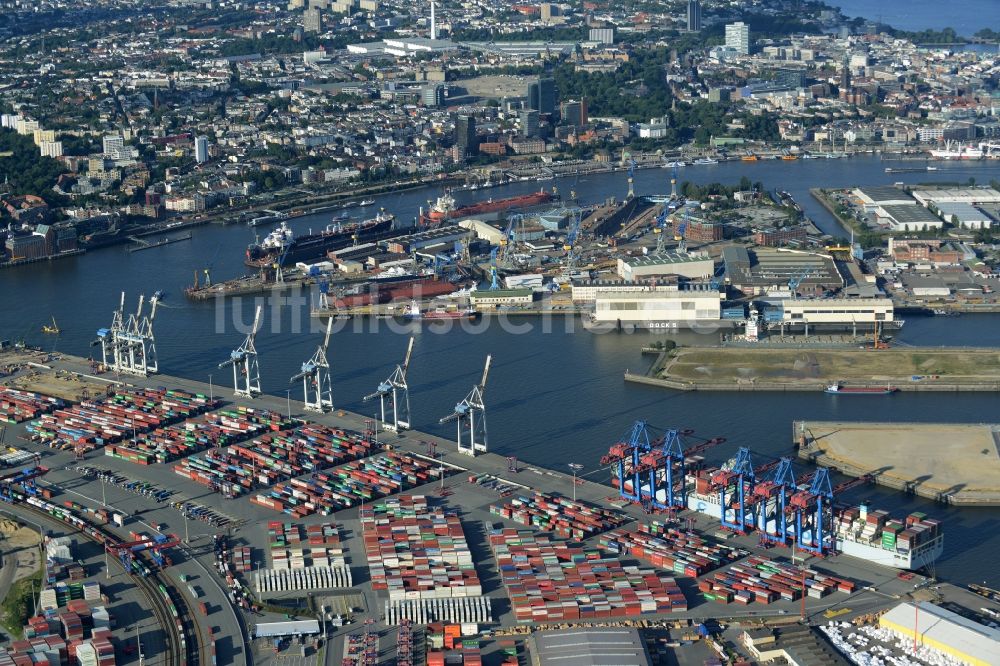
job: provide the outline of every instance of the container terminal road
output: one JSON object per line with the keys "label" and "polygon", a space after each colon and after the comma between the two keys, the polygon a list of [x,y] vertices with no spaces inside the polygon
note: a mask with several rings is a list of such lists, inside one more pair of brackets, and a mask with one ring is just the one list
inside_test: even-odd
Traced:
{"label": "container terminal road", "polygon": [[[99,530],[123,542],[139,533],[177,538],[169,566],[149,566],[149,576],[127,576],[118,562],[111,561],[97,578],[154,615],[127,627],[142,633],[143,664],[253,664],[278,659],[304,665],[339,663],[362,630],[378,636],[380,661],[394,661],[399,639],[398,628],[387,623],[385,593],[371,578],[360,516],[375,503],[340,510],[328,515],[289,516],[251,501],[260,488],[232,500],[174,472],[175,464],[139,464],[95,450],[83,454],[31,442],[25,422],[6,427],[5,444],[35,454],[35,463],[49,471],[35,480],[38,488],[50,490],[53,504],[125,514],[121,526],[110,521]],[[320,413],[301,410],[302,404],[274,396],[233,397],[233,389],[170,376],[96,376],[88,359],[20,350],[0,354],[0,367],[9,366],[14,372],[0,382],[30,390],[34,381],[40,394],[60,383],[145,388],[165,387],[222,400],[226,408],[245,406],[366,436],[391,451],[409,454],[429,469],[449,472],[401,494],[420,497],[459,516],[484,596],[489,598],[493,621],[480,624],[488,637],[524,633],[526,627],[564,626],[564,621],[545,623],[518,622],[487,537],[493,527],[528,529],[490,510],[491,505],[536,490],[621,512],[626,530],[651,519],[641,505],[622,503],[615,489],[604,483],[609,475],[606,467],[576,476],[577,469],[551,470],[490,453],[461,455],[455,442],[414,430],[385,431],[364,416],[335,409]],[[718,520],[692,511],[652,516],[746,552],[750,556],[797,563],[854,584],[852,592],[750,605],[710,603],[699,592],[699,580],[711,580],[711,573],[695,580],[678,574],[676,580],[687,601],[686,611],[585,621],[615,627],[626,621],[641,626],[713,619],[723,623],[792,623],[802,616],[812,625],[882,612],[908,600],[928,601],[1000,614],[999,602],[923,575],[911,575],[842,554],[820,558],[783,548],[765,547],[755,534],[723,533]],[[268,568],[267,551],[275,522],[308,526],[336,522],[350,573],[350,588],[262,591],[254,609],[241,607],[216,565],[216,541],[222,534],[234,548],[250,547],[247,582],[252,588],[253,572]],[[325,634],[320,650],[277,654],[281,644],[255,638],[258,625],[301,617],[319,617]],[[52,537],[70,533],[83,546],[86,535],[23,502],[0,504],[2,513],[42,528]],[[89,466],[124,478],[145,481],[172,494],[166,502],[80,472]],[[176,503],[194,504],[222,519],[216,523],[184,518]],[[81,549],[81,558],[98,567],[106,551],[93,544]],[[502,662],[498,639],[482,643],[484,660]],[[597,549],[598,537],[593,533],[580,539],[588,549]],[[638,561],[623,554],[626,565]],[[313,609],[311,615],[298,615],[305,608]]]}

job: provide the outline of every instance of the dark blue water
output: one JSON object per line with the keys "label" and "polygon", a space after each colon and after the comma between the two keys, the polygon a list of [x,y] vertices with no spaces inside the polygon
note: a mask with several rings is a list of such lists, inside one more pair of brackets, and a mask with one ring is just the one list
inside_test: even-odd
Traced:
{"label": "dark blue water", "polygon": [[939,30],[951,26],[959,35],[970,36],[984,28],[1000,30],[1000,4],[995,0],[965,0],[950,6],[954,11],[943,11],[944,6],[935,0],[828,0],[828,4],[839,8],[848,17],[858,16],[883,23],[898,29],[910,31],[920,31],[930,29]]}
{"label": "dark blue water", "polygon": [[[568,332],[562,319],[545,326],[540,319],[514,320],[503,326],[497,321],[471,331],[455,326],[393,327],[382,321],[378,330],[353,330],[353,322],[334,334],[330,348],[336,406],[364,413],[374,410],[361,402],[402,358],[409,333],[417,336],[410,376],[415,427],[451,437],[454,431],[437,425],[478,379],[487,353],[495,358],[487,393],[491,449],[539,464],[560,467],[573,460],[595,470],[602,452],[637,418],[647,419],[653,426],[691,428],[703,437],[728,437],[728,443],[707,453],[711,461],[720,461],[745,444],[764,457],[789,453],[793,419],[974,422],[995,420],[999,400],[992,394],[935,395],[907,394],[878,399],[810,394],[682,394],[623,383],[624,370],[646,367],[638,349],[650,336]],[[97,251],[78,258],[0,272],[0,338],[21,339],[87,357],[96,329],[109,325],[122,288],[129,290],[127,308],[133,308],[139,292],[167,291],[167,297],[157,316],[156,330],[161,368],[167,373],[228,385],[232,375],[215,368],[242,339],[251,319],[255,298],[232,299],[223,303],[185,301],[181,290],[192,281],[194,270],[210,266],[217,280],[242,273],[243,249],[253,233],[240,226],[195,228],[192,241],[130,254],[118,247]],[[838,233],[833,220],[808,195],[809,187],[925,181],[928,174],[887,174],[878,158],[694,166],[682,170],[681,180],[736,182],[743,175],[792,192],[824,229]],[[948,509],[880,490],[863,489],[851,494],[852,499],[874,498],[880,505],[904,511],[920,508],[947,520],[948,546],[937,572],[956,581],[1000,581],[992,561],[1000,545],[1000,509]],[[300,398],[300,386],[287,383],[320,341],[303,298],[297,309],[268,301],[264,327],[257,341],[265,391]],[[1000,316],[982,315],[957,318],[911,318],[899,335],[901,343],[933,345],[1000,346]],[[565,193],[574,187],[588,203],[625,192],[624,173],[553,181]],[[426,190],[381,198],[378,202],[406,220],[436,192]],[[953,180],[1000,178],[1000,165],[943,165],[933,179],[945,179],[944,170],[954,170]],[[638,171],[636,181],[638,193],[668,192],[668,170]],[[40,334],[40,328],[54,314],[64,332],[57,340]],[[495,197],[535,189],[538,183],[523,183],[489,191]],[[292,222],[300,230],[325,225],[328,215]],[[473,191],[457,197],[471,201],[487,195]]]}

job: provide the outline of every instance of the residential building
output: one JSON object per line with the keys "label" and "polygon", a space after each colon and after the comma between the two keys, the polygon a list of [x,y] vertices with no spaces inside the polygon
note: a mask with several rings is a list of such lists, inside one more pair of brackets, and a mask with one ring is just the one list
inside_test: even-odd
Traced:
{"label": "residential building", "polygon": [[733,49],[739,54],[748,56],[750,48],[749,31],[749,26],[742,22],[738,22],[725,25],[725,46]]}
{"label": "residential building", "polygon": [[521,130],[521,136],[526,137],[537,137],[539,129],[539,111],[530,109],[524,109],[520,111],[519,117]]}
{"label": "residential building", "polygon": [[195,141],[195,158],[197,163],[203,163],[209,160],[208,143],[208,138],[205,136],[198,136]]}
{"label": "residential building", "polygon": [[119,156],[124,149],[125,144],[124,139],[121,135],[106,135],[103,139],[103,155],[108,158],[115,159]]}
{"label": "residential building", "polygon": [[303,12],[303,28],[306,33],[317,33],[322,32],[323,28],[322,13],[318,7],[311,7]]}
{"label": "residential building", "polygon": [[474,116],[464,115],[459,115],[456,120],[454,138],[454,142],[462,159],[471,155],[477,151],[476,128],[476,120]]}
{"label": "residential building", "polygon": [[687,31],[692,32],[698,32],[702,29],[701,6],[700,0],[688,0],[686,22]]}
{"label": "residential building", "polygon": [[445,102],[445,87],[440,84],[433,84],[421,87],[421,100],[424,105],[429,108],[435,108],[443,106]]}
{"label": "residential building", "polygon": [[580,127],[587,124],[589,120],[586,99],[577,100],[568,100],[560,104],[560,119],[565,124]]}

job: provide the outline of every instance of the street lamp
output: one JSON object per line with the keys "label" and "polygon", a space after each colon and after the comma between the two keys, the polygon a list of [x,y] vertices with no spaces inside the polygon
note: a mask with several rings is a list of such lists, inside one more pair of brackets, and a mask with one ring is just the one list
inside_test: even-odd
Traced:
{"label": "street lamp", "polygon": [[573,472],[573,501],[575,502],[577,498],[577,475],[578,471],[582,470],[584,466],[582,464],[574,463],[567,463]]}

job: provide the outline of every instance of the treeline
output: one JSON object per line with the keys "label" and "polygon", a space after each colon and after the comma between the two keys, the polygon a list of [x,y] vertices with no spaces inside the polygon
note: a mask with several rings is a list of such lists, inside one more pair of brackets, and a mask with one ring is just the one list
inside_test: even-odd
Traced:
{"label": "treeline", "polygon": [[31,137],[19,135],[11,129],[0,128],[0,153],[8,156],[0,157],[0,183],[7,182],[13,193],[18,195],[29,194],[41,197],[51,205],[61,205],[64,199],[52,190],[57,178],[64,170],[60,162],[53,158],[41,156]]}

